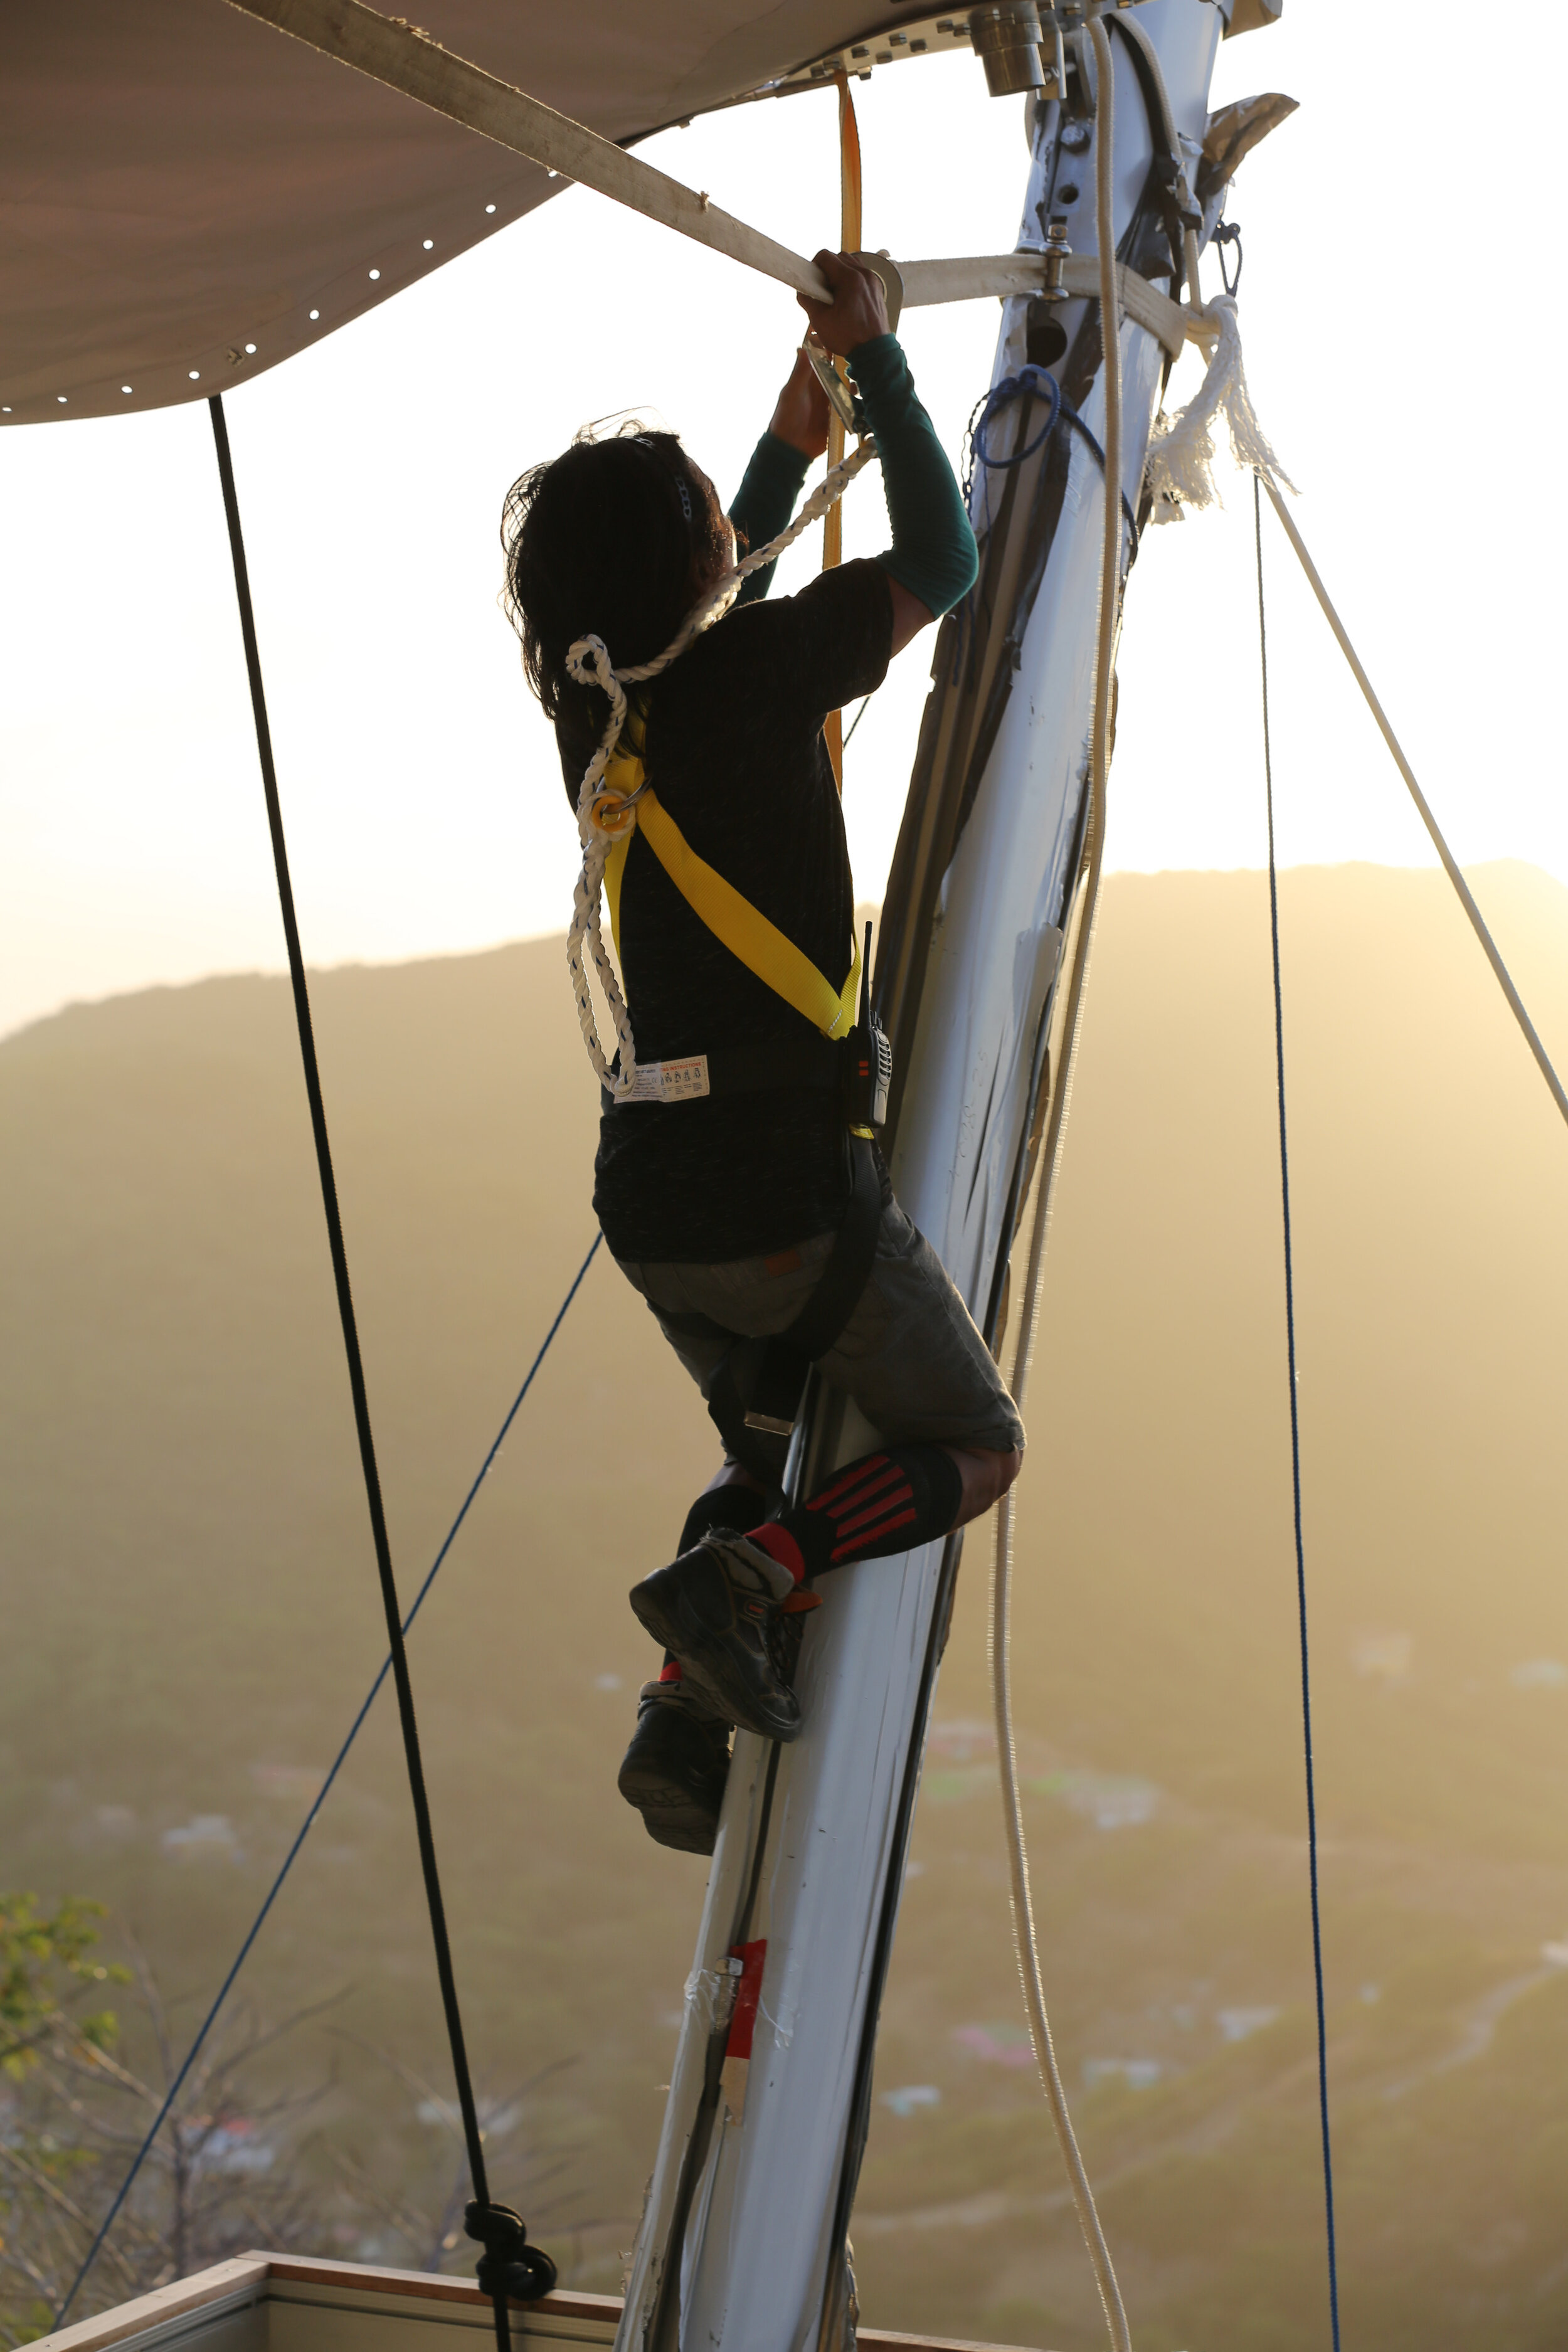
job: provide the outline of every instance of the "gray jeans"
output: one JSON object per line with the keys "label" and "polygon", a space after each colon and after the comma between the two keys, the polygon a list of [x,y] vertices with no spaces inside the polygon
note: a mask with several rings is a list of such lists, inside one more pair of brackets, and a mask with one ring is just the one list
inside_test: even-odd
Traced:
{"label": "gray jeans", "polygon": [[[872,1274],[841,1335],[819,1366],[827,1383],[849,1395],[889,1444],[932,1442],[1006,1451],[1022,1450],[1026,1437],[1018,1412],[985,1342],[938,1256],[896,1202],[883,1211]],[[617,1261],[635,1288],[645,1297],[671,1346],[706,1398],[716,1368],[735,1337],[775,1337],[799,1315],[826,1263],[835,1237],[823,1233],[773,1255],[709,1264]]]}

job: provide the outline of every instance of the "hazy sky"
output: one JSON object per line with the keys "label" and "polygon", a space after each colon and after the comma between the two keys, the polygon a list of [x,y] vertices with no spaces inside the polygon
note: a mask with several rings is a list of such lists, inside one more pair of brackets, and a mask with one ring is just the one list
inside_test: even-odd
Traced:
{"label": "hazy sky", "polygon": [[[509,481],[589,418],[632,406],[678,426],[721,485],[732,489],[798,337],[798,314],[786,292],[576,189],[227,400],[303,933],[315,962],[459,950],[564,926],[577,851],[552,749],[498,608],[497,513]],[[1559,89],[1568,30],[1549,0],[1519,0],[1502,39],[1479,39],[1472,14],[1371,0],[1288,0],[1283,25],[1222,47],[1214,100],[1284,89],[1302,108],[1244,167],[1230,208],[1247,234],[1242,323],[1257,408],[1302,494],[1296,513],[1461,859],[1526,856],[1568,880],[1553,648],[1561,617],[1553,512],[1537,488],[1538,404],[1556,386],[1563,332],[1554,285]],[[5,689],[0,703],[0,1030],[77,998],[283,961],[209,425],[196,405],[135,418],[8,429],[0,439]],[[1111,863],[1142,869],[1260,864],[1262,824],[1250,494],[1236,480],[1226,510],[1150,534],[1130,589],[1111,806]],[[1027,169],[1020,101],[990,101],[977,62],[955,57],[890,69],[856,88],[865,150],[866,241],[908,257],[1009,249]],[[1285,860],[1425,861],[1426,839],[1277,530],[1266,517],[1280,843]],[[826,94],[741,110],[653,141],[641,152],[803,252],[837,238],[835,107]],[[900,658],[850,747],[847,798],[859,892],[881,893],[925,693],[929,637]],[[918,383],[952,452],[990,371],[998,310],[983,301],[910,313],[904,332]],[[847,551],[885,544],[885,509],[874,473],[848,494]],[[784,590],[817,562],[815,533],[784,567]]]}

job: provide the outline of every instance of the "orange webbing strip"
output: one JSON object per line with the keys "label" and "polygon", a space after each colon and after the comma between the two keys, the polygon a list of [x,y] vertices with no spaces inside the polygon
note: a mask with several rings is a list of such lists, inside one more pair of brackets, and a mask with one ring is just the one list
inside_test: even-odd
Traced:
{"label": "orange webbing strip", "polygon": [[[862,244],[862,171],[857,117],[846,74],[836,75],[838,92],[841,202],[840,249],[852,253],[859,251]],[[842,509],[837,503],[825,519],[823,570],[836,568],[842,560]],[[836,710],[828,715],[823,730],[832,767],[840,793],[843,788],[842,713]],[[845,451],[845,430],[837,415],[829,413],[828,467],[839,462]]]}

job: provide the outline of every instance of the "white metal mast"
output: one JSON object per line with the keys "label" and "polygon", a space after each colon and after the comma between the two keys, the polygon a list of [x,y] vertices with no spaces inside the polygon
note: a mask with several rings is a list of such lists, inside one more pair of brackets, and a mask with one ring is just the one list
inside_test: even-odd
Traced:
{"label": "white metal mast", "polygon": [[[632,2268],[617,2352],[836,2352],[854,2339],[845,2239],[867,2124],[877,2015],[898,1906],[921,1747],[958,1559],[950,1543],[837,1572],[806,1625],[797,1678],[806,1727],[788,1748],[740,1734],[704,1909],[660,2144]],[[1099,608],[1104,478],[1085,434],[1063,425],[1021,464],[976,478],[973,500],[983,575],[967,612],[943,624],[879,949],[877,991],[900,1065],[891,1168],[900,1202],[937,1248],[987,1334],[999,1339],[1007,1259],[1021,1212],[1031,1130],[1037,1135],[1056,977],[1082,847]],[[1208,0],[1142,0],[1132,27],[1110,8],[1116,79],[1113,140],[1117,249],[1121,261],[1173,296],[1180,292],[1180,213],[1206,130],[1209,76],[1229,9]],[[1031,161],[1018,246],[1038,252],[1058,223],[1079,255],[1095,247],[1093,75],[1082,5],[1054,10],[1066,41],[1066,80],[1031,100]],[[1042,363],[1103,448],[1102,352],[1098,303],[1019,296],[1006,301],[992,383]],[[1123,492],[1135,509],[1168,356],[1150,331],[1123,320]],[[741,1944],[764,1945],[750,2076],[739,2116],[719,2080]],[[851,1406],[824,1398],[800,1455],[820,1471],[876,1442]],[[994,457],[1025,448],[1048,414],[1038,394],[1003,408],[990,434]],[[1177,136],[1172,149],[1139,35],[1158,53]],[[1277,0],[1236,0],[1249,23],[1278,14]],[[1054,11],[1045,7],[1041,56],[1051,74]]]}

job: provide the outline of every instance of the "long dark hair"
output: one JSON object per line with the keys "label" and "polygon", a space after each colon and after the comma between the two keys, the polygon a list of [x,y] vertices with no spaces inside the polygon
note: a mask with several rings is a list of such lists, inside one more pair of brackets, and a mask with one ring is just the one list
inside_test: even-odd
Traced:
{"label": "long dark hair", "polygon": [[600,635],[618,668],[650,660],[675,636],[694,599],[697,584],[721,562],[726,551],[724,518],[710,488],[697,478],[676,434],[648,429],[633,419],[604,439],[586,427],[563,455],[521,475],[506,496],[500,527],[505,562],[504,608],[521,639],[526,677],[548,716],[597,733],[607,716],[603,695],[571,679],[564,666],[568,647],[585,634]]}

